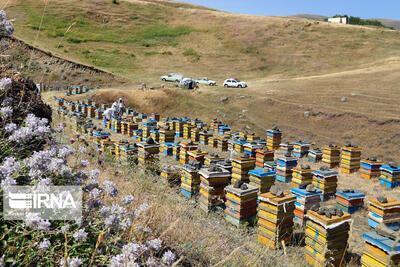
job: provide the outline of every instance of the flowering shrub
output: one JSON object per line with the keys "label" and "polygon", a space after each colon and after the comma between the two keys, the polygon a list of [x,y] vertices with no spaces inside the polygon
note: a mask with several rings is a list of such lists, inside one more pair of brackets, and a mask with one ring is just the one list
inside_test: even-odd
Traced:
{"label": "flowering shrub", "polygon": [[[36,214],[28,213],[24,222],[18,221],[5,221],[1,213],[0,224],[0,234],[3,243],[0,252],[0,264],[14,264],[27,266],[31,265],[68,266],[97,266],[106,264],[110,266],[169,266],[175,261],[175,255],[170,251],[163,251],[163,242],[158,237],[147,241],[140,241],[128,234],[131,230],[135,221],[151,207],[145,202],[135,207],[135,197],[131,195],[121,196],[117,187],[112,181],[106,180],[101,184],[98,180],[101,173],[98,169],[86,170],[91,166],[87,149],[78,142],[65,140],[69,145],[58,144],[53,135],[61,133],[66,125],[58,125],[56,130],[51,129],[48,120],[44,118],[39,118],[32,114],[28,114],[18,123],[13,122],[13,109],[8,105],[4,105],[0,110],[1,122],[4,126],[4,131],[0,132],[0,148],[5,148],[9,152],[0,151],[0,194],[9,185],[36,185],[40,186],[59,185],[80,185],[84,193],[83,197],[82,218],[76,221],[50,221],[42,219]],[[38,142],[45,144],[45,149],[35,151],[31,149],[31,145]],[[0,206],[0,214],[4,208],[2,200]],[[6,86],[7,82],[2,80],[0,86]],[[24,153],[12,153],[11,151],[24,151]],[[147,233],[152,231],[148,228]]]}
{"label": "flowering shrub", "polygon": [[1,38],[1,37],[5,37],[10,36],[14,33],[14,28],[11,22],[7,20],[6,19],[6,14],[4,10],[0,10],[0,40]]}

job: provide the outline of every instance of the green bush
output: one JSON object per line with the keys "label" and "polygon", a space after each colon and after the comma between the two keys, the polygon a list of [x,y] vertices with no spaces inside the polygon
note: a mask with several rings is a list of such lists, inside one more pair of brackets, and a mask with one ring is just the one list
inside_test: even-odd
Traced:
{"label": "green bush", "polygon": [[199,61],[201,56],[199,53],[192,48],[188,48],[190,49],[185,49],[185,52],[184,50],[183,55],[187,57],[191,57],[193,61]]}

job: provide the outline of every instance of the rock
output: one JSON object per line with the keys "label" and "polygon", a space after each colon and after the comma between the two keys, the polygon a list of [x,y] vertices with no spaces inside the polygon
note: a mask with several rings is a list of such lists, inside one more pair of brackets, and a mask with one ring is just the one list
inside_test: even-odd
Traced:
{"label": "rock", "polygon": [[161,88],[165,88],[165,85],[163,84],[160,85]]}
{"label": "rock", "polygon": [[244,182],[240,187],[241,190],[247,190],[248,188],[248,187]]}
{"label": "rock", "polygon": [[242,112],[242,113],[246,113],[248,110],[243,109]]}
{"label": "rock", "polygon": [[307,112],[304,112],[304,117],[307,118],[310,116],[310,112],[309,111],[305,111]]}
{"label": "rock", "polygon": [[351,93],[352,98],[353,97],[356,96],[356,93]]}
{"label": "rock", "polygon": [[240,96],[239,97],[239,98],[244,99],[246,97],[242,95]]}
{"label": "rock", "polygon": [[250,128],[247,124],[245,127],[246,130],[251,130],[251,126]]}
{"label": "rock", "polygon": [[223,104],[224,103],[228,101],[230,99],[227,97],[221,97],[220,100]]}
{"label": "rock", "polygon": [[388,202],[387,198],[382,196],[378,196],[377,199],[380,203],[388,203]]}
{"label": "rock", "polygon": [[341,100],[343,102],[347,102],[347,98],[346,97],[342,97]]}
{"label": "rock", "polygon": [[309,192],[315,192],[316,190],[314,185],[312,184],[308,184],[306,188],[306,191]]}
{"label": "rock", "polygon": [[240,181],[235,181],[234,185],[232,186],[235,188],[240,188],[242,182]]}

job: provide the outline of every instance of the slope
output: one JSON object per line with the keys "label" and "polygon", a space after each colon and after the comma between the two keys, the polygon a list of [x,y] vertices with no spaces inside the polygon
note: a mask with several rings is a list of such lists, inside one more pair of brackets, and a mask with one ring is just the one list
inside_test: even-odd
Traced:
{"label": "slope", "polygon": [[62,0],[38,2],[33,0],[10,0],[6,8],[9,15],[15,19],[16,35],[26,41],[55,54],[117,73],[129,78],[154,83],[162,73],[169,72],[183,72],[188,76],[207,76],[220,82],[229,75],[246,79],[255,79],[263,77],[292,77],[330,73],[334,71],[356,69],[361,64],[374,65],[376,61],[399,55],[400,44],[398,40],[399,32],[382,29],[329,24],[296,18],[239,15],[168,1],[121,1],[117,5],[108,0],[94,1]]}

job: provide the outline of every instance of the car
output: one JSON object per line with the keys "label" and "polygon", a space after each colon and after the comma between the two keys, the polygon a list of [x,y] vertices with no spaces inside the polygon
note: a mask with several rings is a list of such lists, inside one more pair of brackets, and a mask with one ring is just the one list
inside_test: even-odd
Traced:
{"label": "car", "polygon": [[234,78],[229,78],[231,79],[226,79],[223,84],[224,87],[228,87],[243,88],[247,87],[247,84],[246,83]]}
{"label": "car", "polygon": [[162,81],[177,82],[181,81],[183,79],[183,75],[181,74],[170,73],[170,74],[163,76],[160,77]]}
{"label": "car", "polygon": [[193,81],[197,82],[199,84],[209,85],[210,86],[214,86],[216,85],[216,81],[209,80],[207,77],[201,77],[203,78],[198,78]]}

